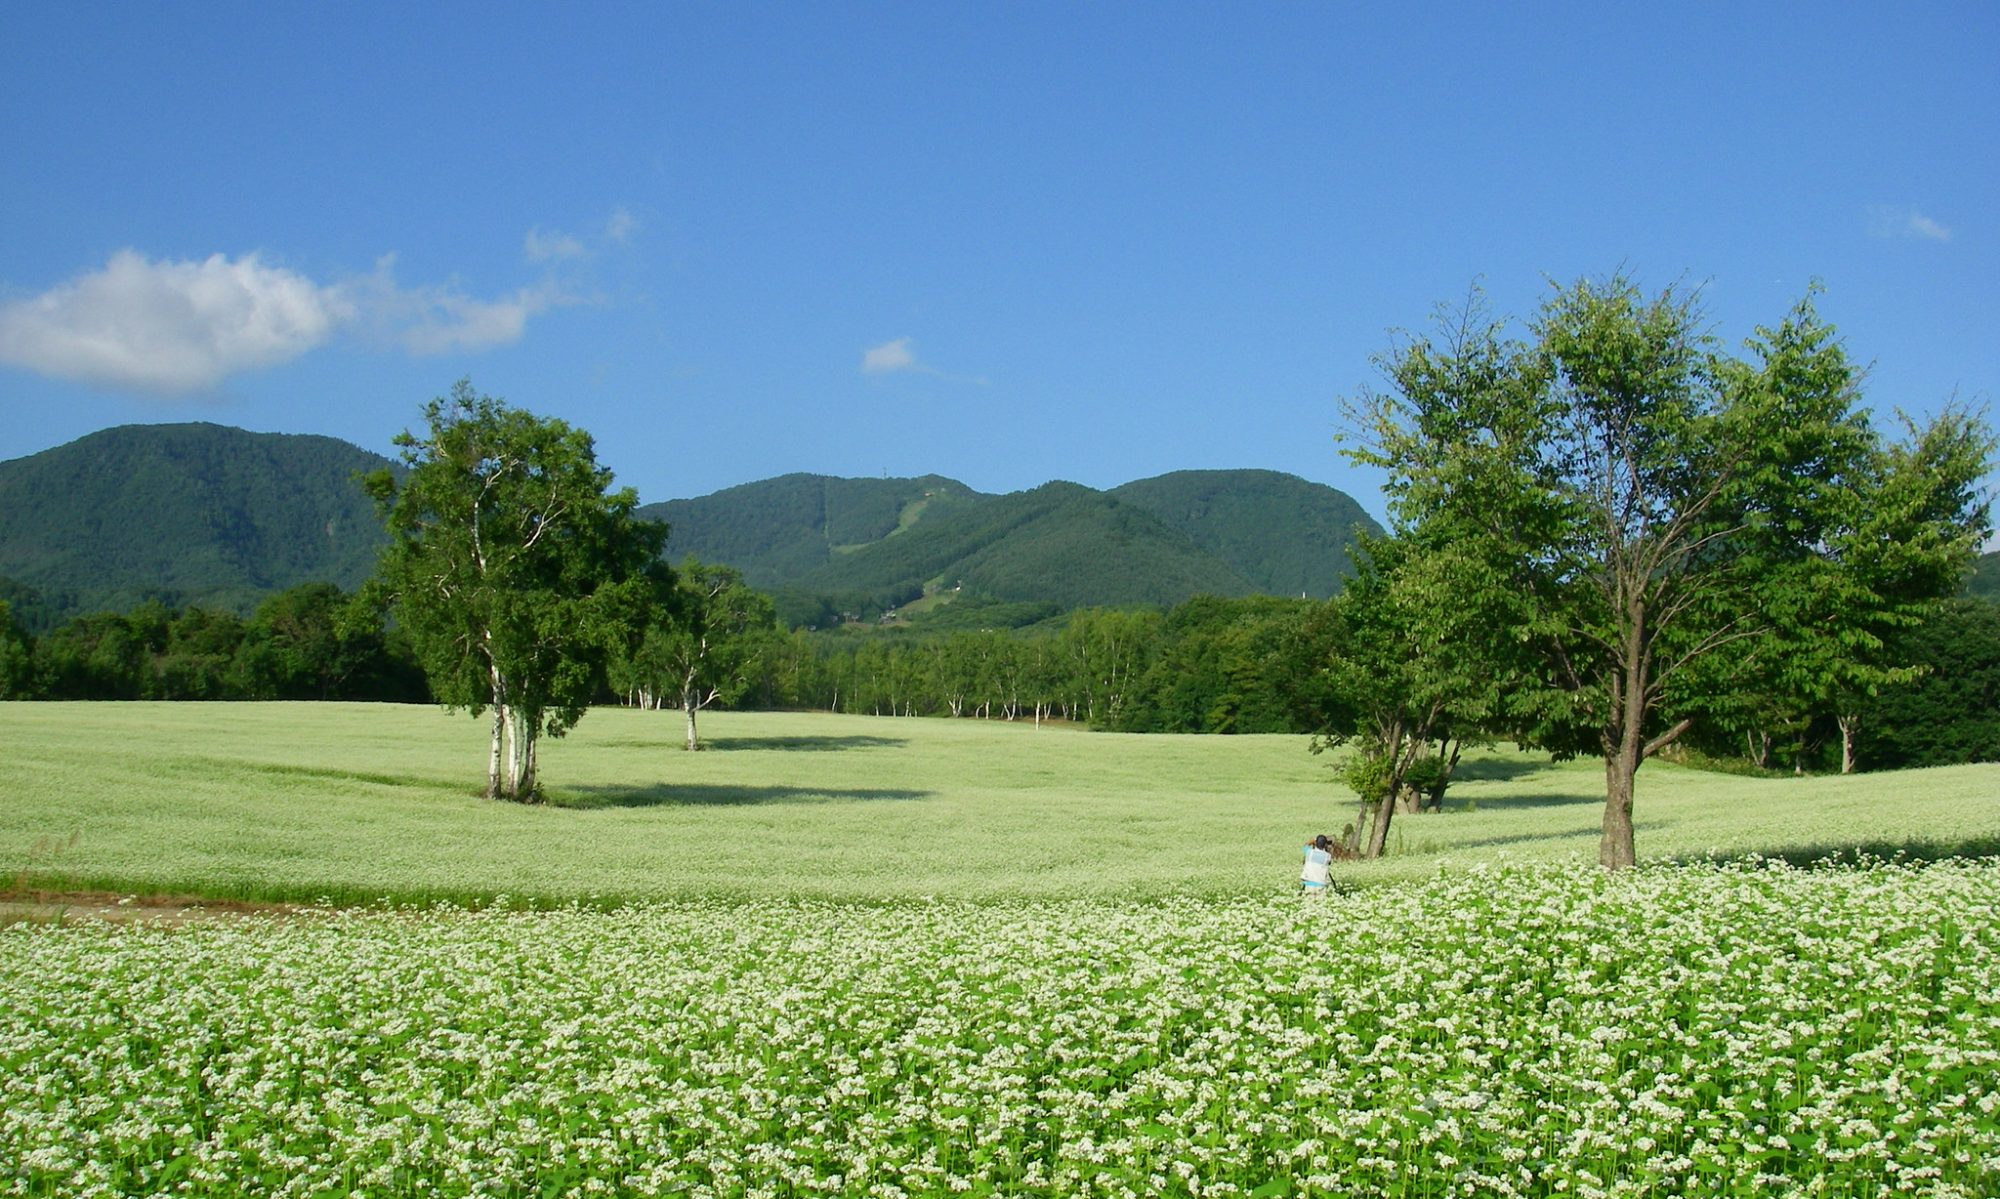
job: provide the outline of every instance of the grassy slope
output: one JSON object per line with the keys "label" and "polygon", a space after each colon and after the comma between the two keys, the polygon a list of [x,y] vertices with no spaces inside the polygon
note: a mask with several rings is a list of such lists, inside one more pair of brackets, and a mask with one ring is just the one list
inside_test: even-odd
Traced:
{"label": "grassy slope", "polygon": [[[531,808],[492,804],[472,795],[484,768],[483,723],[432,709],[361,705],[0,704],[0,758],[13,767],[8,799],[0,808],[0,878],[116,891],[272,898],[617,898],[798,893],[839,898],[1255,892],[1290,886],[1298,841],[1348,819],[1348,803],[1298,737],[1205,738],[1109,735],[1056,727],[802,714],[712,714],[702,722],[716,749],[692,756],[674,748],[679,713],[593,712],[568,739],[546,743],[542,764],[558,805]],[[2000,765],[1809,780],[1739,778],[1652,764],[1641,775],[1637,810],[1641,856],[1794,852],[1856,845],[2000,845]],[[1346,870],[1356,880],[1428,875],[1444,864],[1595,856],[1601,775],[1593,762],[1554,765],[1527,755],[1496,753],[1473,763],[1449,813],[1402,820],[1396,860]]]}

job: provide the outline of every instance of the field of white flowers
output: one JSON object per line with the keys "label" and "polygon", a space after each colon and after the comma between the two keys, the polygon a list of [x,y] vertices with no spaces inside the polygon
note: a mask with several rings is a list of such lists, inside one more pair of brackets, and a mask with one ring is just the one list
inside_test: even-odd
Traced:
{"label": "field of white flowers", "polygon": [[335,911],[174,927],[20,924],[0,929],[0,1193],[23,1195],[1158,1195],[1990,1195],[2000,1191],[2000,864],[1803,871],[1771,864],[1652,867],[1610,878],[1589,867],[1473,870],[1328,897],[881,903],[689,901],[602,912]]}

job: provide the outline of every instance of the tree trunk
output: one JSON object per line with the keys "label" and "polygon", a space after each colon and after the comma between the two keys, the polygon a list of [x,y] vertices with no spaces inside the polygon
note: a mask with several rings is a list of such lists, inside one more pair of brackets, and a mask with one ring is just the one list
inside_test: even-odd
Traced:
{"label": "tree trunk", "polygon": [[1855,747],[1860,717],[1854,714],[1837,716],[1837,721],[1842,740],[1842,774],[1852,774],[1856,766],[1856,754]]}
{"label": "tree trunk", "polygon": [[493,718],[488,768],[487,798],[499,798],[502,794],[502,774],[504,745],[506,737],[508,713],[506,680],[498,666],[489,656],[488,669]]}
{"label": "tree trunk", "polygon": [[1448,754],[1443,753],[1442,742],[1440,748],[1444,764],[1435,782],[1426,797],[1426,805],[1431,812],[1442,812],[1443,800],[1456,767],[1459,763],[1464,742],[1460,740],[1452,740]]}
{"label": "tree trunk", "polygon": [[510,707],[507,712],[506,727],[505,765],[502,794],[504,798],[518,802],[523,798],[522,778],[525,772],[525,747],[520,714],[516,709]]}
{"label": "tree trunk", "polygon": [[1609,871],[1628,869],[1637,863],[1632,811],[1636,773],[1648,754],[1671,742],[1686,723],[1660,738],[1649,748],[1644,739],[1648,675],[1645,636],[1645,610],[1635,601],[1628,601],[1629,627],[1625,635],[1623,659],[1614,677],[1610,700],[1611,724],[1600,733],[1606,772],[1606,798],[1600,846],[1600,864]]}
{"label": "tree trunk", "polygon": [[1621,746],[1619,751],[1605,757],[1607,791],[1600,849],[1600,863],[1606,870],[1620,870],[1636,865],[1634,828],[1632,818],[1634,783],[1639,761],[1636,746]]}
{"label": "tree trunk", "polygon": [[1360,799],[1355,820],[1344,831],[1343,844],[1348,854],[1358,857],[1361,853],[1367,835],[1371,806],[1365,797]]}
{"label": "tree trunk", "polygon": [[485,796],[490,799],[499,798],[501,785],[501,769],[506,712],[504,706],[496,702],[492,707],[492,718],[491,739]]}
{"label": "tree trunk", "polygon": [[683,693],[683,708],[685,719],[685,749],[691,753],[699,749],[697,722],[698,703],[692,693]]}
{"label": "tree trunk", "polygon": [[537,758],[538,730],[532,723],[523,723],[520,728],[522,766],[514,799],[520,802],[533,802],[539,799]]}
{"label": "tree trunk", "polygon": [[1385,854],[1389,826],[1396,807],[1401,786],[1398,779],[1377,804],[1364,856],[1369,859],[1377,859]]}

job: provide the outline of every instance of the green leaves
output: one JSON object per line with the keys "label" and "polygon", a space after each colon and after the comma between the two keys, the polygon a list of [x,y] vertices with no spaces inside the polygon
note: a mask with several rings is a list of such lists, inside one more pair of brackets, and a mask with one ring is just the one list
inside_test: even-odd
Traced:
{"label": "green leaves", "polygon": [[426,405],[424,435],[406,432],[396,437],[408,473],[400,485],[384,472],[368,480],[393,539],[377,570],[441,703],[479,713],[492,708],[508,743],[505,781],[490,772],[489,789],[522,799],[533,795],[533,743],[540,734],[559,735],[575,724],[603,681],[606,656],[649,608],[668,578],[658,560],[666,529],[633,517],[637,496],[629,489],[611,493],[612,473],[596,464],[591,437],[559,420],[539,418],[477,393],[462,379],[450,394]]}
{"label": "green leaves", "polygon": [[[1623,275],[1559,288],[1531,324],[1532,344],[1507,339],[1478,298],[1383,363],[1394,392],[1352,407],[1366,444],[1352,456],[1387,470],[1400,557],[1388,594],[1408,593],[1381,627],[1408,661],[1446,644],[1478,663],[1514,644],[1522,666],[1498,701],[1478,705],[1485,727],[1562,754],[1597,753],[1610,765],[1604,861],[1630,864],[1630,785],[1640,763],[1704,717],[1735,732],[1839,708],[1847,697],[1897,677],[1883,633],[1912,619],[1922,603],[1955,589],[1988,519],[1975,487],[1995,444],[1982,422],[1953,410],[1900,446],[1883,447],[1859,406],[1858,373],[1809,293],[1775,327],[1758,329],[1745,360],[1723,353],[1691,297],[1669,288],[1650,298]],[[1460,558],[1447,581],[1418,583],[1408,563]],[[1423,606],[1431,594],[1451,594],[1450,604]]]}

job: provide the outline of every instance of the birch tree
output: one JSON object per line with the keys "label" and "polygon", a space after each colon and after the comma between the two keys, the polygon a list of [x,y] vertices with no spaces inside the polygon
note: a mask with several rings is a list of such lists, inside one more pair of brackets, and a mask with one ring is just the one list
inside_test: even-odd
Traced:
{"label": "birch tree", "polygon": [[631,639],[660,601],[669,576],[659,560],[666,526],[634,519],[637,497],[630,488],[611,492],[612,472],[597,465],[589,434],[558,419],[542,418],[477,393],[462,379],[449,394],[425,405],[425,431],[396,437],[406,471],[401,481],[385,469],[364,480],[391,533],[372,585],[407,632],[440,703],[491,719],[486,795],[525,802],[540,798],[536,742],[574,727],[603,682],[606,656],[620,641]]}
{"label": "birch tree", "polygon": [[780,635],[771,598],[750,588],[736,568],[700,563],[690,557],[677,570],[671,604],[650,625],[633,653],[621,657],[617,671],[622,688],[641,693],[643,706],[654,706],[661,698],[677,698],[685,719],[685,749],[699,750],[698,712],[714,704],[734,702],[756,682],[762,658]]}

